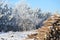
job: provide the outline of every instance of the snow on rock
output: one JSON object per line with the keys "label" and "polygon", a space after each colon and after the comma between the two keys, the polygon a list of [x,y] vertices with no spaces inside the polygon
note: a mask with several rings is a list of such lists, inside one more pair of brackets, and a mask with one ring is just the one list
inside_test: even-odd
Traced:
{"label": "snow on rock", "polygon": [[[32,34],[37,32],[30,31],[26,31],[28,32],[13,32],[1,33],[0,36],[0,40],[24,40],[27,36],[28,34]],[[34,39],[30,39],[28,40],[32,40]]]}

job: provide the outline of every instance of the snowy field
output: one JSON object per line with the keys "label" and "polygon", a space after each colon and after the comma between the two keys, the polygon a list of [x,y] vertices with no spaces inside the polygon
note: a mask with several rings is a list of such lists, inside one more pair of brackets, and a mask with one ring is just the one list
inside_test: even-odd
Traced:
{"label": "snowy field", "polygon": [[[20,32],[10,32],[12,31],[5,33],[0,33],[0,40],[23,40],[28,37],[26,36],[29,34],[37,33],[33,31],[32,31]],[[30,39],[29,38],[29,40],[30,40]],[[31,40],[32,40],[32,39],[31,38]]]}

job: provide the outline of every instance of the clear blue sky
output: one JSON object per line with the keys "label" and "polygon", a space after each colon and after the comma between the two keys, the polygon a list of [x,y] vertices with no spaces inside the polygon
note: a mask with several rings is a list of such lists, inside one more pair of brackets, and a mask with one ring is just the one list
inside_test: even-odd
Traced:
{"label": "clear blue sky", "polygon": [[[29,4],[32,8],[37,8],[35,7],[40,8],[41,8],[42,11],[51,11],[52,12],[56,11],[60,12],[60,0],[26,0],[25,2]],[[13,3],[13,4],[19,1],[22,1],[20,0],[9,0],[9,2]]]}

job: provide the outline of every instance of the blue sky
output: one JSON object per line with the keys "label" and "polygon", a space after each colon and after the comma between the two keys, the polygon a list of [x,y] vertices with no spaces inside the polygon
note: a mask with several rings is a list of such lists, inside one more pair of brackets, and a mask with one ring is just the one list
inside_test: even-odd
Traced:
{"label": "blue sky", "polygon": [[[48,11],[52,12],[56,11],[60,12],[60,0],[26,0],[25,2],[29,4],[32,8],[41,8],[42,11]],[[9,0],[9,2],[14,4],[17,3],[19,3],[17,2],[22,0]]]}

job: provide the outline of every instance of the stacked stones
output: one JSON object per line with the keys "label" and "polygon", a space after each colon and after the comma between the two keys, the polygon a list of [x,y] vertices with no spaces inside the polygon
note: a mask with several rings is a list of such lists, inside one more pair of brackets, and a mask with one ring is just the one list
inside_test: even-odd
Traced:
{"label": "stacked stones", "polygon": [[[31,37],[35,39],[33,40],[60,40],[60,15],[54,14],[56,15],[54,15],[49,18],[43,23],[45,25],[38,29],[37,30],[38,34],[37,32],[36,35],[32,34],[27,37],[31,38]],[[32,35],[33,35],[33,36],[32,37]]]}

